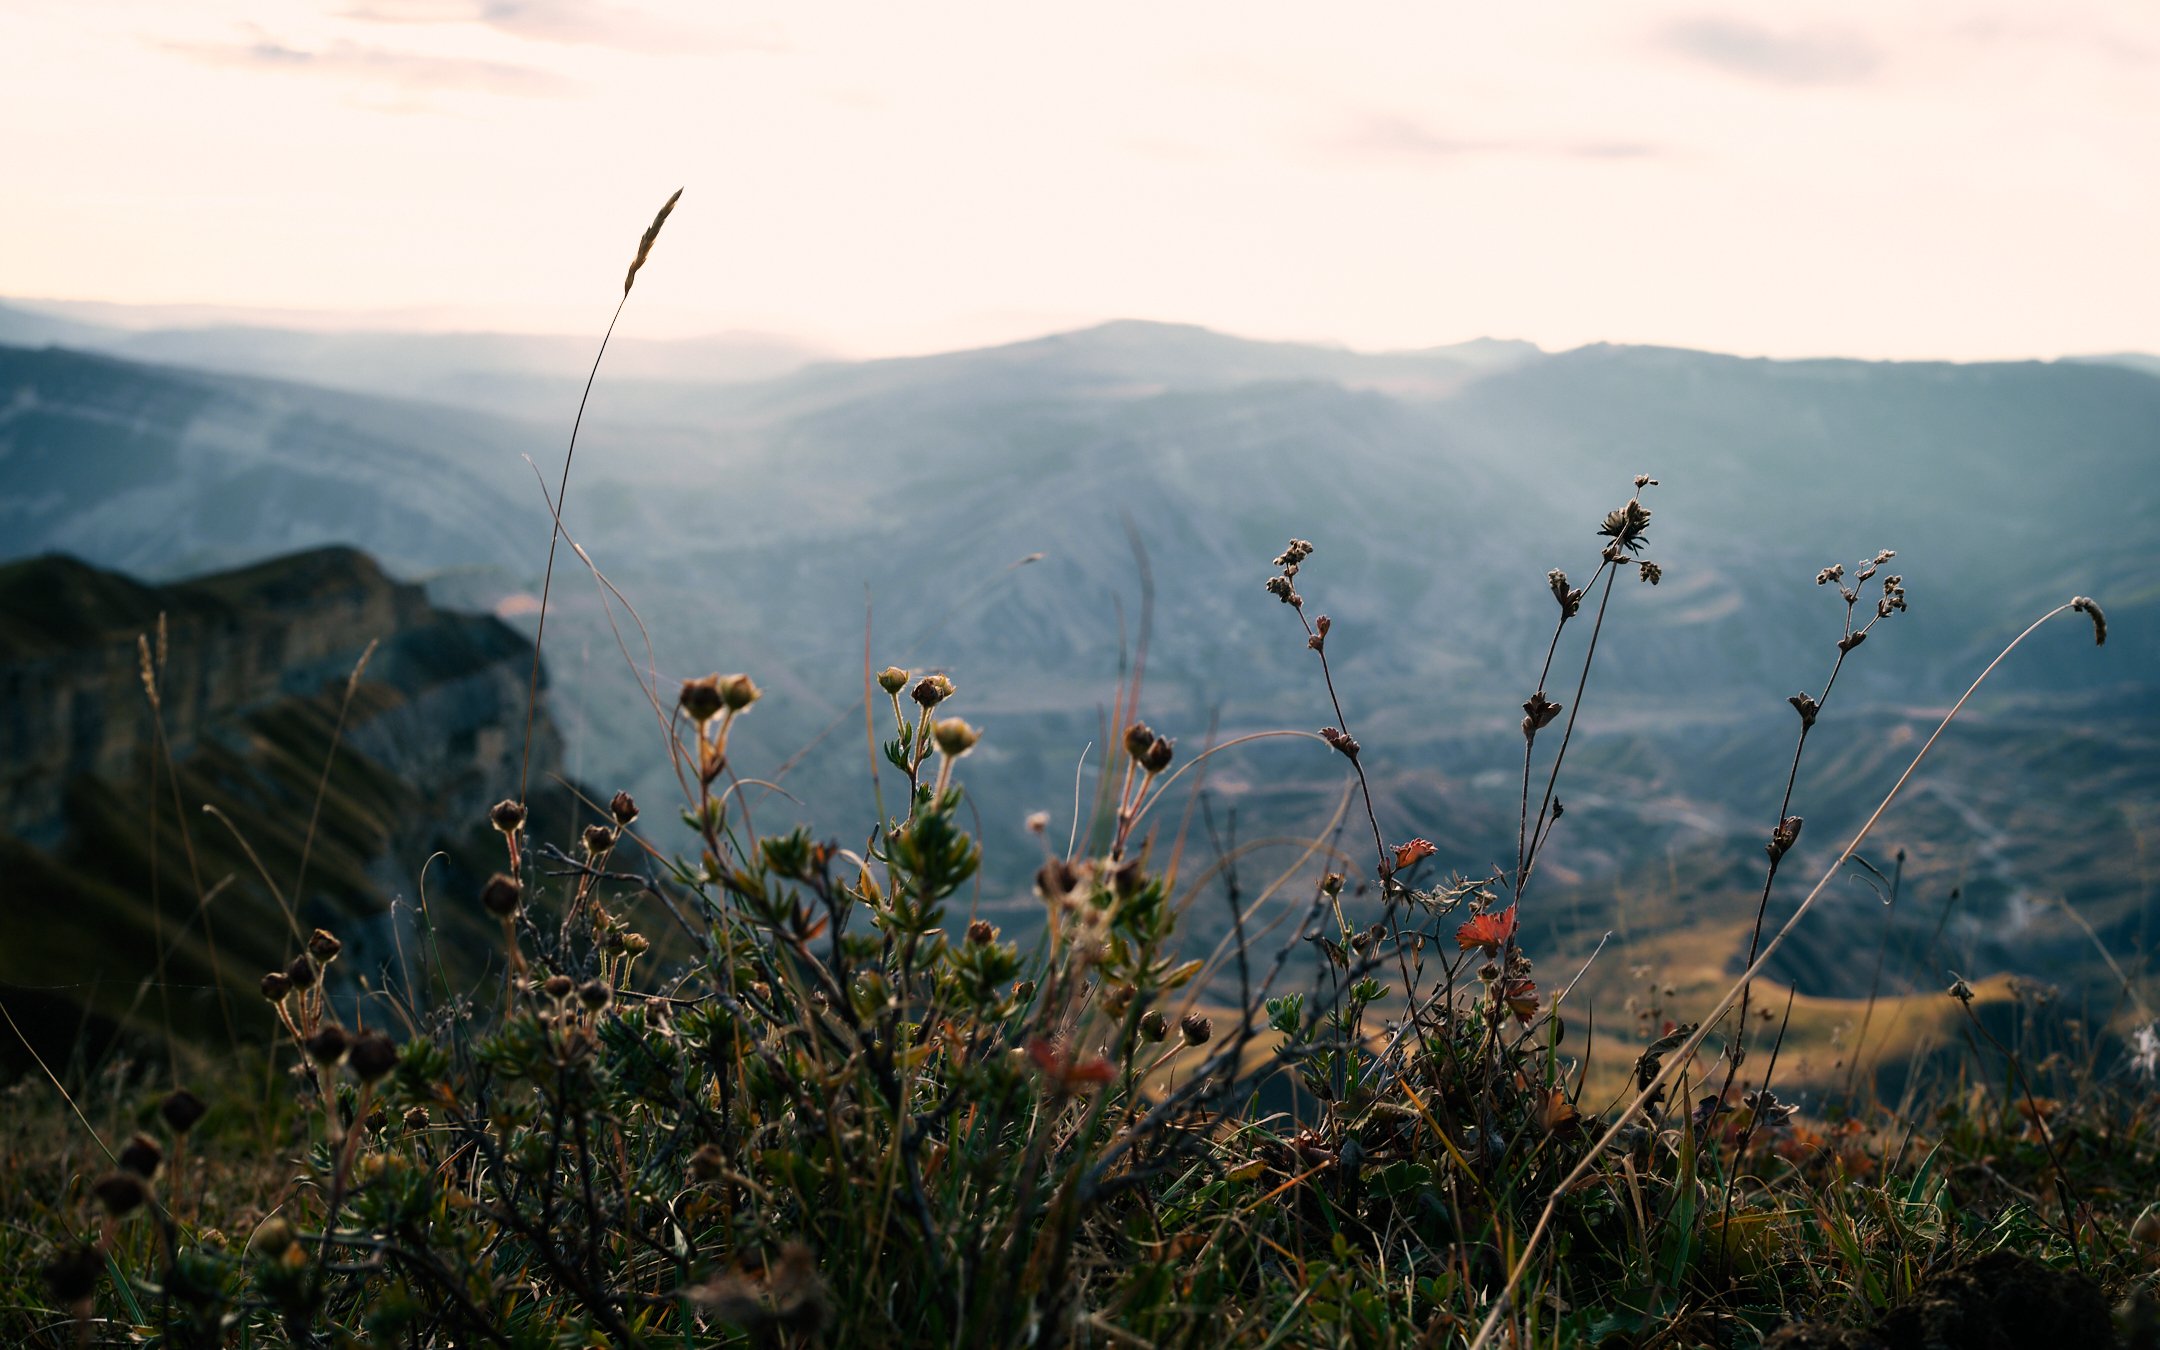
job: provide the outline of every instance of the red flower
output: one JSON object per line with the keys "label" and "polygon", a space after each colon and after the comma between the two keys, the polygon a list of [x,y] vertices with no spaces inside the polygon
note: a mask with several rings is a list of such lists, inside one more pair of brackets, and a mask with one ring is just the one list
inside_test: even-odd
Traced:
{"label": "red flower", "polygon": [[1458,928],[1457,937],[1460,950],[1466,951],[1481,947],[1488,956],[1495,955],[1513,938],[1517,928],[1516,906],[1511,905],[1506,909],[1496,913],[1490,912],[1472,917]]}
{"label": "red flower", "polygon": [[1424,838],[1421,837],[1393,846],[1396,872],[1406,870],[1419,862],[1436,854],[1438,850],[1434,844]]}

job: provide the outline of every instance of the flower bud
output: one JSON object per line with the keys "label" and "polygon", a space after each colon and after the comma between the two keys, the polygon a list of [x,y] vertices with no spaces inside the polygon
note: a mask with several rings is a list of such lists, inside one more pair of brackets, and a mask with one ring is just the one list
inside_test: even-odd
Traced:
{"label": "flower bud", "polygon": [[749,707],[761,697],[761,691],[747,674],[737,674],[722,677],[719,683],[719,692],[723,705],[730,711],[739,712]]}
{"label": "flower bud", "polygon": [[1174,740],[1157,734],[1139,760],[1145,772],[1151,776],[1160,774],[1170,766],[1174,752]]}
{"label": "flower bud", "polygon": [[307,990],[315,985],[318,973],[315,965],[310,957],[304,954],[297,957],[289,964],[284,973],[292,988],[300,990]]}
{"label": "flower bud", "polygon": [[1212,1020],[1206,1016],[1196,1012],[1185,1014],[1180,1023],[1180,1030],[1185,1045],[1198,1046],[1206,1044],[1212,1036]]}
{"label": "flower bud", "polygon": [[1167,1038],[1167,1020],[1159,1009],[1151,1009],[1143,1015],[1140,1024],[1140,1031],[1148,1041],[1159,1043]]}
{"label": "flower bud", "polygon": [[971,944],[986,945],[996,940],[997,929],[986,920],[977,919],[970,922],[967,929],[967,939]]}
{"label": "flower bud", "polygon": [[605,1008],[612,1002],[613,990],[606,981],[595,979],[582,984],[578,990],[579,1001],[587,1010],[596,1012]]}
{"label": "flower bud", "polygon": [[895,666],[890,666],[877,673],[876,680],[881,689],[889,695],[897,696],[907,685],[909,676],[907,671]]}
{"label": "flower bud", "polygon": [[559,1001],[569,996],[575,988],[575,981],[567,974],[558,973],[549,976],[542,984],[543,991],[548,997]]}
{"label": "flower bud", "polygon": [[125,1217],[142,1207],[148,1197],[148,1190],[142,1178],[130,1172],[120,1171],[107,1174],[93,1185],[92,1192],[110,1216],[116,1219]]}
{"label": "flower bud", "polygon": [[626,827],[635,821],[639,813],[636,802],[627,791],[618,791],[611,800],[609,809],[612,817],[618,826]]}
{"label": "flower bud", "polygon": [[319,965],[326,966],[337,958],[342,949],[341,941],[325,929],[316,928],[308,939],[307,948],[309,953]]}
{"label": "flower bud", "polygon": [[272,1003],[280,1003],[289,996],[293,988],[292,982],[283,971],[272,971],[262,975],[259,987],[263,997]]}
{"label": "flower bud", "polygon": [[980,739],[980,732],[958,717],[937,720],[932,726],[932,738],[940,752],[951,759],[968,753]]}
{"label": "flower bud", "polygon": [[489,810],[489,820],[494,828],[505,834],[514,834],[523,828],[527,817],[526,807],[520,802],[506,799]]}
{"label": "flower bud", "polygon": [[609,826],[598,824],[588,826],[583,832],[582,839],[583,846],[589,855],[598,855],[607,853],[614,847],[616,840],[615,831]]}
{"label": "flower bud", "polygon": [[1155,738],[1155,733],[1145,723],[1135,722],[1124,731],[1124,747],[1129,755],[1136,761],[1144,757]]}

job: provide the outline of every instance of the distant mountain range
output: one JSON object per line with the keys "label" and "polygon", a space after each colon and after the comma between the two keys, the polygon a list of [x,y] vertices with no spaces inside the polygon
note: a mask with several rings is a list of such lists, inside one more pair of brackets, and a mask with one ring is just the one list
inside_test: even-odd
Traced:
{"label": "distant mountain range", "polygon": [[[1912,603],[1849,662],[1795,797],[1809,824],[1791,874],[1822,864],[1896,774],[1898,756],[2011,634],[2071,593],[2100,596],[2114,630],[2105,650],[2067,624],[2008,665],[1869,857],[1908,847],[1907,895],[1961,895],[1955,912],[1883,907],[1864,884],[1840,887],[1870,959],[1846,961],[1846,928],[1793,948],[1787,973],[1826,995],[1866,985],[1876,933],[1895,933],[1890,980],[1923,988],[1951,960],[2062,978],[2095,968],[2091,942],[2051,901],[2068,897],[2127,965],[2147,952],[2160,793],[2152,765],[2160,598],[2160,380],[2132,359],[1973,364],[1750,360],[1684,350],[1599,346],[1558,353],[1493,342],[1387,355],[1252,341],[1170,324],[1119,323],[984,351],[693,378],[603,367],[579,449],[565,521],[643,620],[661,678],[744,668],[767,686],[738,758],[779,771],[829,832],[859,831],[870,816],[861,703],[867,601],[872,662],[949,669],[988,737],[969,764],[993,857],[982,903],[1026,924],[1025,877],[1040,856],[1020,817],[1050,808],[1060,833],[1102,762],[1105,708],[1153,587],[1143,712],[1191,754],[1210,737],[1334,720],[1300,627],[1260,586],[1290,535],[1318,545],[1298,585],[1335,623],[1329,654],[1391,833],[1432,837],[1445,865],[1476,873],[1512,854],[1521,713],[1555,617],[1546,569],[1586,579],[1597,563],[1596,522],[1647,472],[1659,586],[1624,579],[1602,632],[1544,905],[1525,922],[1546,943],[1579,953],[1615,925],[1642,936],[1715,928],[1726,961],[1798,728],[1785,697],[1828,674],[1843,608],[1815,573],[1893,547]],[[549,531],[532,457],[552,493],[575,395],[507,402],[483,379],[426,380],[424,341],[348,368],[348,393],[303,386],[277,344],[167,335],[153,365],[69,349],[0,350],[0,538],[11,553],[60,548],[155,578],[333,540],[364,547],[444,600],[529,614]],[[653,723],[616,643],[646,664],[640,631],[564,549],[547,643],[571,770],[596,786],[666,792]],[[1319,830],[1342,788],[1339,762],[1315,745],[1280,741],[1215,758],[1210,810],[1247,840]],[[0,337],[126,350],[109,337],[36,332],[0,311]]]}

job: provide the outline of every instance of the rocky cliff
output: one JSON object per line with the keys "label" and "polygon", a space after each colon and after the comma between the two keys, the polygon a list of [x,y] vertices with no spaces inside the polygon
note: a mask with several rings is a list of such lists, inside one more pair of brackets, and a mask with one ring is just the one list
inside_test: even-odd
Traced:
{"label": "rocky cliff", "polygon": [[[168,586],[152,586],[60,556],[0,567],[0,861],[7,897],[0,909],[0,991],[41,1047],[96,1056],[116,1038],[210,1043],[261,1032],[257,977],[293,954],[296,932],[324,923],[347,941],[346,959],[384,989],[412,978],[422,867],[442,931],[459,935],[483,928],[469,910],[472,879],[498,859],[482,815],[518,782],[532,645],[494,618],[445,611],[356,551],[332,547]],[[559,768],[560,738],[543,710],[534,725],[533,782],[548,785]],[[568,815],[567,792],[536,791],[536,811]]]}

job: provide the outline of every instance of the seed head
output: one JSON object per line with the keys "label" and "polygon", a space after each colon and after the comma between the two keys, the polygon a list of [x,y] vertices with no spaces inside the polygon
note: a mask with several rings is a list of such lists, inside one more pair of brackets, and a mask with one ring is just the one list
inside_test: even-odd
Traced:
{"label": "seed head", "polygon": [[586,982],[579,987],[578,992],[579,1001],[587,1010],[596,1012],[605,1008],[612,1002],[613,994],[612,988],[606,981],[595,979]]}
{"label": "seed head", "polygon": [[416,1132],[426,1129],[430,1123],[429,1115],[425,1107],[415,1105],[405,1112],[402,1123],[408,1132]]}
{"label": "seed head", "polygon": [[305,954],[295,957],[286,969],[285,974],[293,989],[305,990],[313,987],[317,981],[318,971],[311,957]]}
{"label": "seed head", "polygon": [[1947,991],[1948,995],[1961,1003],[1969,1005],[1974,1000],[1974,991],[1966,980],[1961,977],[1955,977]]}
{"label": "seed head", "polygon": [[724,706],[718,674],[683,681],[679,695],[679,704],[685,714],[701,726],[720,714]]}
{"label": "seed head", "polygon": [[547,977],[542,984],[542,989],[547,997],[559,1001],[569,996],[575,988],[575,981],[567,974],[557,973]]}
{"label": "seed head", "polygon": [[207,1112],[208,1108],[198,1096],[185,1088],[177,1088],[160,1102],[159,1113],[166,1126],[176,1135],[185,1137]]}
{"label": "seed head", "polygon": [[523,828],[527,817],[526,807],[520,802],[505,799],[490,809],[489,820],[494,828],[505,834],[514,834]]}
{"label": "seed head", "polygon": [[1032,833],[1043,836],[1046,832],[1051,818],[1047,811],[1036,811],[1029,814],[1026,818],[1026,828]]}
{"label": "seed head", "polygon": [[600,824],[594,824],[585,828],[582,835],[582,843],[587,853],[595,856],[609,852],[615,846],[617,835],[612,827]]}
{"label": "seed head", "polygon": [[1142,767],[1149,776],[1158,775],[1167,769],[1172,761],[1174,753],[1174,740],[1157,734],[1139,759]]}
{"label": "seed head", "polygon": [[319,965],[326,966],[336,959],[342,949],[341,941],[325,929],[315,928],[308,941],[307,948],[309,953]]}
{"label": "seed head", "polygon": [[1128,726],[1124,733],[1123,744],[1128,754],[1135,760],[1141,760],[1154,740],[1154,732],[1145,723],[1135,722]]}
{"label": "seed head", "polygon": [[910,674],[905,670],[895,666],[889,666],[880,671],[876,676],[876,680],[881,689],[889,695],[896,696],[906,687]]}
{"label": "seed head", "polygon": [[1210,1018],[1197,1012],[1184,1014],[1180,1022],[1180,1032],[1185,1045],[1198,1046],[1206,1044],[1212,1036],[1212,1022]]}
{"label": "seed head", "polygon": [[1148,1041],[1158,1043],[1166,1039],[1168,1030],[1166,1018],[1159,1009],[1150,1009],[1143,1016],[1140,1023],[1140,1031]]}
{"label": "seed head", "polygon": [[505,918],[515,915],[521,906],[521,887],[516,880],[502,873],[497,873],[490,877],[482,888],[480,899],[483,907],[493,914]]}
{"label": "seed head", "polygon": [[148,1189],[141,1177],[131,1172],[117,1171],[100,1178],[93,1186],[91,1191],[110,1216],[116,1219],[124,1218],[143,1206],[148,1196]]}
{"label": "seed head", "polygon": [[972,944],[985,945],[994,942],[997,936],[997,929],[985,919],[975,919],[970,922],[966,931],[967,940]]}
{"label": "seed head", "polygon": [[366,1032],[353,1039],[349,1048],[348,1061],[356,1076],[365,1082],[377,1081],[388,1074],[396,1067],[399,1057],[398,1047],[388,1036],[378,1032]]}
{"label": "seed head", "polygon": [[639,813],[636,802],[627,791],[618,791],[610,801],[610,814],[618,826],[626,827],[635,821]]}
{"label": "seed head", "polygon": [[310,1059],[322,1066],[333,1066],[341,1062],[350,1050],[351,1040],[343,1028],[333,1023],[326,1023],[304,1042],[304,1047]]}
{"label": "seed head", "polygon": [[926,710],[936,706],[952,696],[956,687],[946,675],[932,674],[925,677],[916,684],[911,693],[913,700]]}
{"label": "seed head", "polygon": [[1792,696],[1787,700],[1799,713],[1804,729],[1811,728],[1814,724],[1820,709],[1818,701],[1807,693],[1803,692]]}
{"label": "seed head", "polygon": [[262,976],[259,987],[263,997],[273,1003],[282,1003],[294,989],[291,981],[284,971],[271,971]]}
{"label": "seed head", "polygon": [[164,1150],[156,1140],[147,1134],[136,1133],[120,1151],[115,1160],[121,1170],[135,1175],[146,1181],[156,1178],[164,1160]]}
{"label": "seed head", "polygon": [[1804,821],[1799,815],[1785,816],[1775,829],[1765,848],[1773,862],[1782,858],[1796,843],[1800,836]]}
{"label": "seed head", "polygon": [[1361,748],[1358,742],[1348,734],[1333,726],[1320,728],[1319,734],[1326,743],[1349,759],[1356,760]]}

